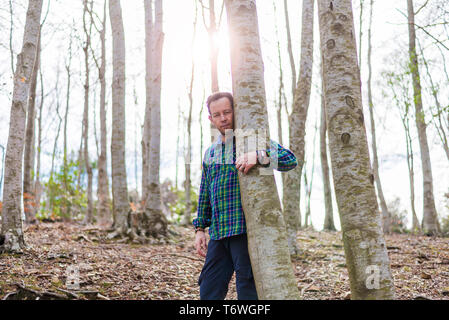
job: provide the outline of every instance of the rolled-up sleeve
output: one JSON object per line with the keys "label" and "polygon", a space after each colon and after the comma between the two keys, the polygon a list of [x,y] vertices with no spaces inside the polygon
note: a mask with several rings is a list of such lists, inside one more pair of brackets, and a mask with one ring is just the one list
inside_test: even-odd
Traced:
{"label": "rolled-up sleeve", "polygon": [[202,174],[199,195],[197,214],[197,218],[193,220],[193,226],[200,228],[205,228],[210,226],[211,222],[212,211],[210,203],[209,190],[208,185],[209,185],[207,177],[207,165],[203,162]]}
{"label": "rolled-up sleeve", "polygon": [[[285,172],[294,169],[298,164],[297,159],[293,152],[285,148],[276,142],[272,140],[270,142],[270,149],[266,150],[267,154],[270,158],[271,165],[270,166],[278,171]],[[277,150],[277,156],[275,155],[271,156],[271,150]]]}

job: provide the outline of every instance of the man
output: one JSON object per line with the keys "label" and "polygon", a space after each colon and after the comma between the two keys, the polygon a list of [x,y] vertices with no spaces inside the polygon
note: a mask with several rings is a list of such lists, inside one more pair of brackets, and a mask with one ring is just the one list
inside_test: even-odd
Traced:
{"label": "man", "polygon": [[[195,230],[195,247],[198,254],[206,257],[198,282],[200,286],[200,299],[205,300],[222,300],[226,297],[228,286],[234,271],[236,272],[236,284],[238,299],[251,300],[257,300],[257,295],[248,251],[245,219],[241,203],[238,170],[245,174],[255,166],[269,167],[270,163],[270,150],[277,150],[277,171],[289,171],[298,165],[295,155],[272,140],[270,149],[246,153],[236,159],[235,139],[231,133],[234,128],[234,119],[233,98],[232,94],[225,92],[219,92],[211,95],[207,100],[207,105],[209,112],[209,119],[220,132],[220,137],[206,151],[204,155],[197,216],[193,223]],[[209,227],[210,240],[208,245],[205,234],[206,227]]]}

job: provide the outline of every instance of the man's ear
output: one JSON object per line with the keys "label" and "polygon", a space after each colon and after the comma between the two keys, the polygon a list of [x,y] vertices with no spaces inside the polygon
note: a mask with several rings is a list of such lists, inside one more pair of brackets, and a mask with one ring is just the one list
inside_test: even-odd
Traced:
{"label": "man's ear", "polygon": [[208,119],[209,119],[211,123],[213,123],[212,120],[211,114],[210,116],[209,114]]}

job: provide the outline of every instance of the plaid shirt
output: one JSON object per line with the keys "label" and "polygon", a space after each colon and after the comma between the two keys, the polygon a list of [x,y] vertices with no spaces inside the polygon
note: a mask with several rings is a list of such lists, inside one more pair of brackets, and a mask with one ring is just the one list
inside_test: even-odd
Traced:
{"label": "plaid shirt", "polygon": [[[204,228],[209,227],[210,238],[216,240],[237,235],[246,233],[246,224],[241,202],[240,189],[238,177],[238,171],[235,165],[236,156],[235,143],[223,143],[220,137],[206,150],[202,165],[202,174],[199,195],[197,218],[193,220],[194,227]],[[277,157],[277,167],[274,168],[279,171],[289,171],[297,166],[297,161],[295,156],[290,150],[286,149],[274,141],[270,140],[272,150],[278,150]],[[270,150],[266,150],[269,157],[270,155]]]}

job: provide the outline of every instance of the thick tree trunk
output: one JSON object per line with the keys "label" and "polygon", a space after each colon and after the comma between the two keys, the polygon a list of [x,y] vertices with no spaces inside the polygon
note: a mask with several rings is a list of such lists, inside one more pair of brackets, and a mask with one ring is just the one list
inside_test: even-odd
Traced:
{"label": "thick tree trunk", "polygon": [[17,59],[16,69],[14,77],[14,85],[11,110],[10,115],[10,123],[8,141],[5,158],[5,170],[2,216],[2,226],[0,236],[0,243],[2,250],[9,251],[20,251],[26,246],[23,233],[21,204],[22,198],[22,161],[26,120],[26,112],[29,95],[30,85],[32,73],[35,62],[39,38],[40,20],[42,8],[42,0],[29,1],[24,32],[22,50]]}
{"label": "thick tree trunk", "polygon": [[[150,129],[149,136],[149,153],[148,158],[149,162],[148,193],[145,203],[145,215],[151,222],[154,219],[166,221],[162,211],[159,169],[160,171],[160,147],[161,117],[160,113],[161,105],[161,79],[162,57],[164,34],[162,29],[163,13],[162,0],[155,0],[155,16],[153,28],[151,35],[151,50],[150,85],[151,95],[150,99],[151,103]],[[160,228],[155,229],[157,233],[164,235],[167,233],[167,224],[160,224]],[[158,223],[148,226],[153,229]],[[151,11],[146,10],[146,14],[151,14]]]}
{"label": "thick tree trunk", "polygon": [[112,183],[114,228],[119,235],[125,235],[129,229],[128,220],[128,214],[130,210],[128,199],[127,177],[125,159],[125,84],[125,43],[123,23],[120,2],[120,0],[109,0],[109,11],[111,24],[113,45],[113,71],[112,94],[112,119],[111,152]]}
{"label": "thick tree trunk", "polygon": [[145,111],[142,140],[141,142],[142,148],[142,202],[145,202],[149,194],[148,186],[149,188],[149,166],[150,144],[151,113],[152,101],[151,103],[152,95],[152,84],[151,80],[152,74],[152,56],[153,52],[152,48],[154,40],[152,33],[153,33],[153,13],[152,4],[153,0],[144,0],[145,18],[145,65],[146,71],[145,75],[146,97]]}
{"label": "thick tree trunk", "polygon": [[298,162],[298,166],[292,170],[286,173],[284,189],[283,210],[288,234],[290,254],[298,254],[298,248],[296,242],[296,233],[301,225],[300,198],[301,177],[305,156],[305,129],[310,97],[313,60],[313,26],[314,0],[303,0],[302,17],[301,50],[299,78],[294,93],[292,109],[289,119],[289,127],[290,131],[289,138],[289,149],[296,155]]}
{"label": "thick tree trunk", "polygon": [[334,186],[341,222],[346,259],[349,275],[352,299],[394,299],[394,289],[386,246],[381,224],[374,187],[374,178],[371,169],[361,101],[360,74],[357,61],[357,52],[354,34],[351,0],[332,1],[328,0],[318,0],[321,50],[323,59],[324,89],[326,101],[326,111]]}
{"label": "thick tree trunk", "polygon": [[368,104],[369,108],[370,120],[372,143],[372,153],[373,157],[372,166],[374,176],[376,184],[377,193],[382,214],[382,219],[383,231],[387,234],[391,232],[391,218],[386,202],[383,191],[379,174],[379,164],[378,160],[377,147],[375,126],[374,113],[373,109],[374,107],[372,95],[372,70],[371,59],[372,51],[371,36],[372,22],[373,4],[373,0],[370,0],[370,16],[368,32],[368,52],[367,56],[368,70],[368,79],[367,83],[368,97]]}
{"label": "thick tree trunk", "polygon": [[102,30],[100,35],[101,41],[101,62],[99,70],[100,90],[100,129],[101,133],[100,142],[100,155],[98,161],[98,222],[102,225],[106,225],[110,223],[110,205],[109,186],[107,170],[107,126],[106,103],[106,82],[105,78],[106,64],[105,35],[106,31],[106,0],[104,1],[104,15],[102,25]]}
{"label": "thick tree trunk", "polygon": [[[290,259],[285,225],[273,175],[262,175],[256,170],[245,175],[239,173],[239,178],[243,208],[247,225],[249,253],[259,299],[300,299]],[[268,122],[262,60],[258,27],[256,4],[254,0],[225,0],[227,11],[231,51],[231,65],[235,106],[235,124],[236,132],[244,133],[253,130],[258,130],[268,138]],[[236,145],[237,158],[244,152],[254,151],[254,147],[244,150],[244,142],[255,137],[243,137],[236,134]],[[262,143],[266,148],[269,140],[265,139]]]}
{"label": "thick tree trunk", "polygon": [[419,69],[416,48],[416,38],[414,20],[414,15],[413,0],[407,0],[408,16],[409,42],[409,47],[410,65],[413,83],[415,114],[415,118],[418,134],[422,165],[423,187],[423,220],[422,224],[423,232],[428,235],[436,235],[440,233],[440,227],[436,210],[433,192],[433,182],[430,155],[427,139],[425,116],[423,108]]}

